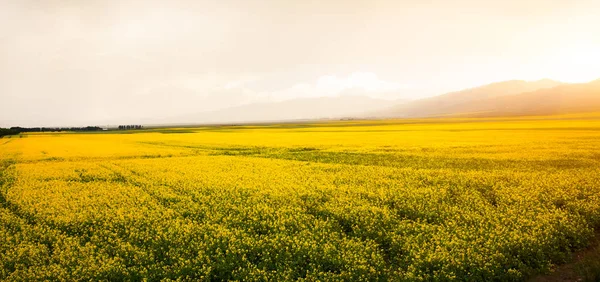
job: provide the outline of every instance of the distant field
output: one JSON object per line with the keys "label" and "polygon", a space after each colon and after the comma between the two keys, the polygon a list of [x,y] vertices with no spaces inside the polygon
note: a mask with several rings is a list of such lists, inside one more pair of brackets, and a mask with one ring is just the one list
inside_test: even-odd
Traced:
{"label": "distant field", "polygon": [[0,280],[132,280],[147,279],[278,281],[294,280],[399,281],[521,281],[567,261],[572,253],[589,245],[600,222],[600,120],[597,115],[500,119],[437,119],[246,126],[155,129],[124,132],[24,134],[0,139]]}

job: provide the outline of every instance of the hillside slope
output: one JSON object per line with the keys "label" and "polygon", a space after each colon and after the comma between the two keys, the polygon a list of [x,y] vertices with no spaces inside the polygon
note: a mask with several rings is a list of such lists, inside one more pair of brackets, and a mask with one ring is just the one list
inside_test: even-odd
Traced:
{"label": "hillside slope", "polygon": [[173,121],[179,122],[202,123],[252,122],[263,121],[277,121],[351,117],[361,116],[366,113],[376,111],[395,103],[402,103],[402,101],[394,101],[375,99],[364,96],[358,96],[346,95],[348,96],[311,98],[295,99],[286,101],[270,103],[256,103],[214,111],[182,116],[173,119]]}
{"label": "hillside slope", "polygon": [[[492,101],[501,97],[543,89],[547,89],[562,85],[562,83],[556,81],[545,79],[546,80],[532,81],[514,80],[494,83],[483,86],[445,94],[425,99],[417,100],[392,107],[376,114],[376,116],[389,117],[423,117],[444,115],[456,113],[456,108],[460,105],[471,103],[476,103],[476,101]],[[477,107],[474,111],[478,111]]]}
{"label": "hillside slope", "polygon": [[600,111],[600,79],[589,83],[563,85],[548,89],[543,89],[536,91],[507,96],[478,100],[460,104],[446,109],[448,115],[465,114],[471,113],[476,116],[507,115],[546,115],[585,112]]}

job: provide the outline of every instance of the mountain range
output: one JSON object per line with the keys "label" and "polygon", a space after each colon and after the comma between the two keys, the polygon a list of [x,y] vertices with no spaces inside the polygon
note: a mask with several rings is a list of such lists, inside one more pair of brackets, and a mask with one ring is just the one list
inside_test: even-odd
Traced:
{"label": "mountain range", "polygon": [[526,115],[545,115],[584,112],[600,111],[600,80],[593,81],[588,83],[566,84],[550,80],[542,80],[533,82],[519,81],[508,81],[495,83],[480,87],[446,94],[427,99],[418,100],[389,108],[378,112],[374,115],[382,117],[409,118],[451,116],[503,116]]}
{"label": "mountain range", "polygon": [[300,98],[278,102],[262,103],[255,103],[195,114],[189,114],[158,121],[155,123],[182,123],[186,124],[203,123],[213,124],[218,123],[266,122],[277,121],[311,120],[316,119],[333,119],[359,117],[367,115],[368,113],[375,112],[395,104],[401,104],[407,102],[403,100],[392,100],[376,99],[365,96],[357,95],[342,95],[344,96],[332,97]]}
{"label": "mountain range", "polygon": [[344,95],[337,97],[304,98],[268,103],[255,103],[213,111],[184,115],[167,119],[155,120],[155,124],[177,123],[181,124],[216,123],[238,123],[311,120],[320,119],[361,118],[412,118],[460,116],[465,117],[532,115],[542,115],[600,111],[600,79],[588,83],[568,84],[546,79],[535,81],[513,80],[494,83],[478,87],[413,101],[376,99],[358,95]]}

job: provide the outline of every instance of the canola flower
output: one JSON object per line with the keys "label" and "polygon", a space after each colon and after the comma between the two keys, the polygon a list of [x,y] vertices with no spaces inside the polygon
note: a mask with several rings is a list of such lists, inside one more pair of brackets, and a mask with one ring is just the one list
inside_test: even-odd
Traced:
{"label": "canola flower", "polygon": [[356,281],[521,281],[567,260],[572,252],[587,245],[600,223],[600,121],[582,118],[574,120],[514,119],[345,122],[296,125],[216,127],[137,131],[132,134],[32,134],[0,139],[0,257],[0,280],[15,281],[46,280],[135,280]]}

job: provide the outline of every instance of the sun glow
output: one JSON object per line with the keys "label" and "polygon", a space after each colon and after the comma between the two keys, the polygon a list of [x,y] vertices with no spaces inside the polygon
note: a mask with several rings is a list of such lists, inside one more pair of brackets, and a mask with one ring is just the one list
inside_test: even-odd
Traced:
{"label": "sun glow", "polygon": [[553,56],[554,60],[550,62],[552,73],[552,78],[556,78],[564,82],[577,83],[582,83],[591,81],[600,78],[600,46],[588,45],[590,46],[579,46],[567,48],[562,48]]}

